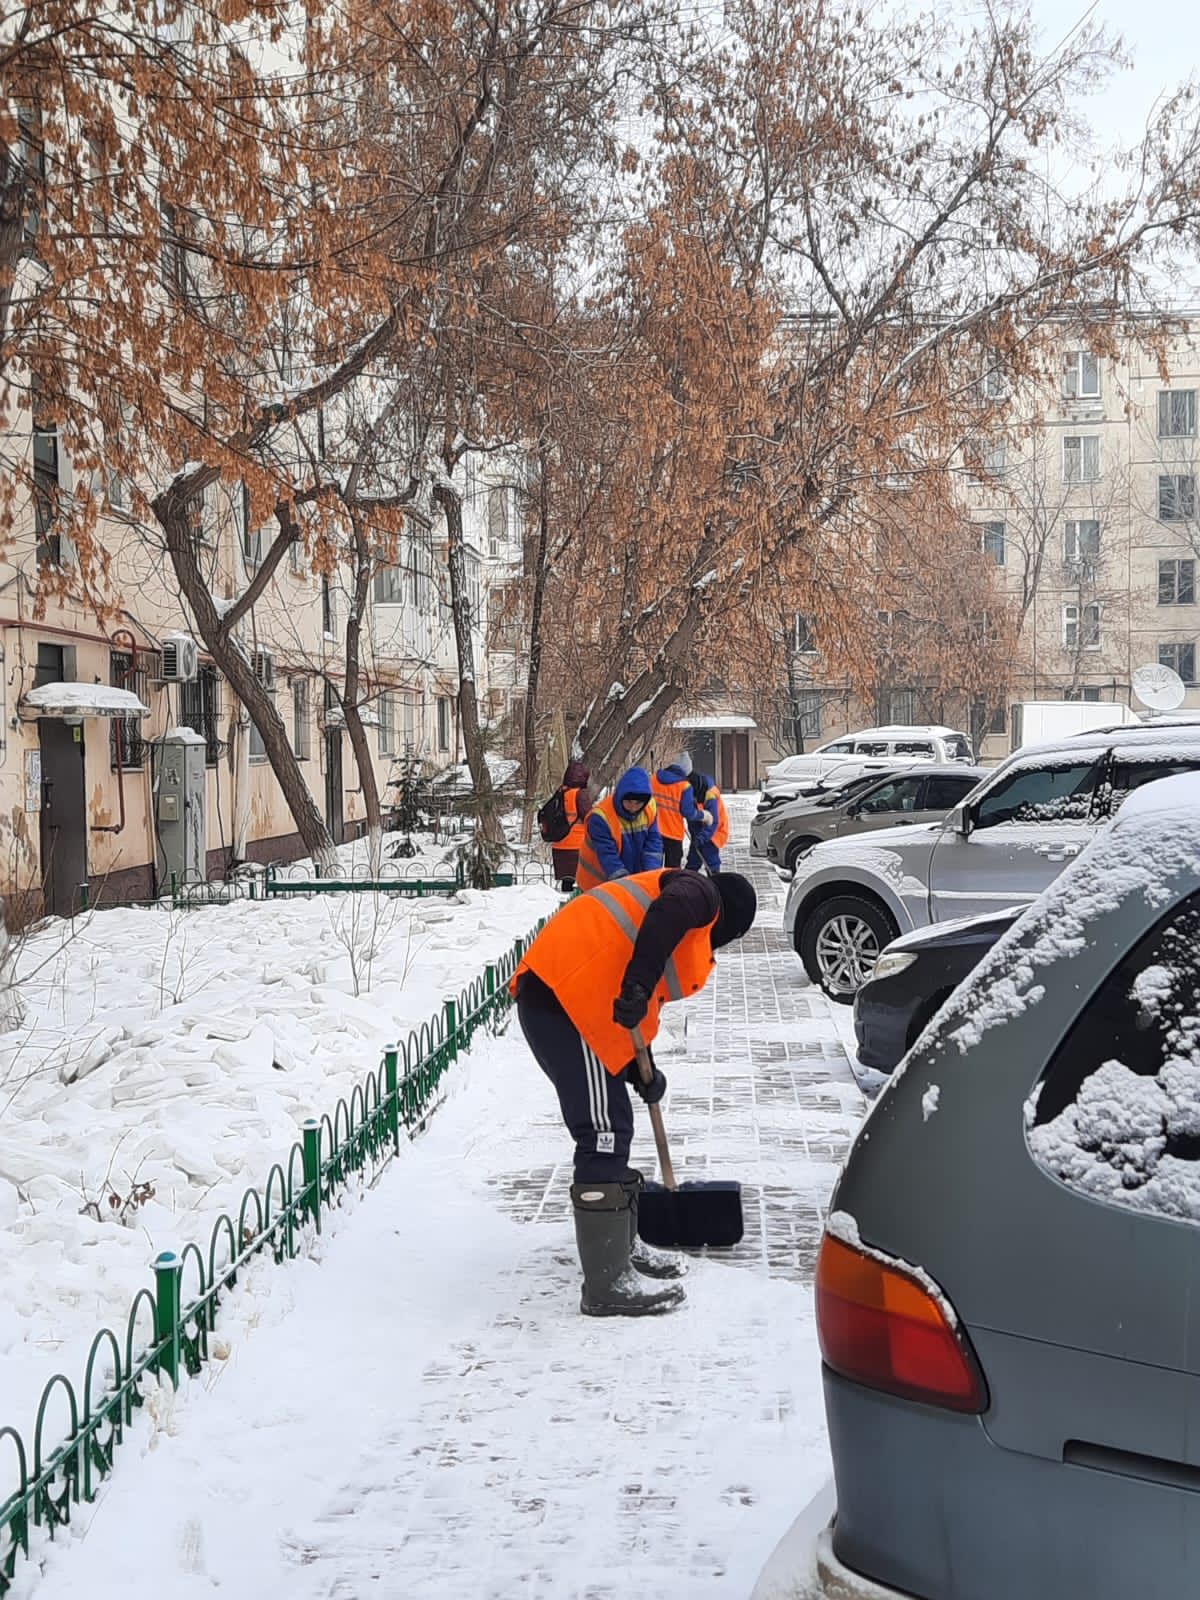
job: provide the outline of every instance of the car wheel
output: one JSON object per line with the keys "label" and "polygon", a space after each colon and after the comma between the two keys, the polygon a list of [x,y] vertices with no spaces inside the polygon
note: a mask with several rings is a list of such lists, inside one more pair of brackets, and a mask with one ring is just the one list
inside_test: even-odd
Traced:
{"label": "car wheel", "polygon": [[785,866],[788,871],[794,873],[801,857],[805,855],[820,841],[814,837],[801,837],[790,842],[785,853]]}
{"label": "car wheel", "polygon": [[844,1004],[852,1003],[856,993],[869,978],[882,949],[897,936],[898,930],[892,918],[876,902],[853,896],[838,896],[819,905],[808,918],[801,933],[800,952],[807,971],[829,998]]}

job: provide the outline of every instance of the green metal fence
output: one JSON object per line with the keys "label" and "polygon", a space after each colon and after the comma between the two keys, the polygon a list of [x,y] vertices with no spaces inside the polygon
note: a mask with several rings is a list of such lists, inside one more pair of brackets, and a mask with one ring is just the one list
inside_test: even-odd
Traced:
{"label": "green metal fence", "polygon": [[[493,1029],[510,1004],[508,982],[544,919],[531,932],[398,1046],[387,1049],[380,1064],[326,1115],[306,1122],[285,1161],[273,1165],[263,1188],[246,1190],[235,1221],[225,1213],[216,1220],[206,1250],[190,1242],[179,1255],[164,1252],[154,1263],[155,1285],[139,1291],[128,1313],[123,1340],[106,1327],[93,1339],[80,1390],[62,1373],[47,1382],[38,1407],[31,1450],[15,1427],[0,1427],[0,1493],[15,1461],[17,1489],[0,1503],[0,1598],[9,1592],[19,1558],[29,1555],[34,1530],[45,1529],[51,1537],[81,1501],[90,1501],[112,1467],[115,1450],[142,1402],[145,1379],[178,1381],[182,1370],[195,1375],[206,1361],[220,1303],[250,1259],[267,1252],[278,1264],[298,1254],[310,1233],[321,1231],[323,1214],[354,1173],[375,1174],[427,1125],[443,1076],[481,1028]],[[47,1442],[47,1419],[54,1404],[65,1405],[70,1424],[65,1439]]]}

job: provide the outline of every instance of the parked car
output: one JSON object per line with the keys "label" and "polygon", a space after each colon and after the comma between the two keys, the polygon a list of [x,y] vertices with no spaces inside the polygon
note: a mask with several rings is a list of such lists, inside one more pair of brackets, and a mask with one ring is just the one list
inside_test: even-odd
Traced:
{"label": "parked car", "polygon": [[811,801],[797,800],[755,819],[751,833],[752,850],[792,872],[803,855],[822,841],[890,827],[938,821],[973,790],[986,774],[986,769],[962,765],[932,765],[923,762],[887,776],[865,775]]}
{"label": "parked car", "polygon": [[1023,911],[1021,907],[1010,907],[979,917],[954,919],[901,936],[884,948],[869,979],[856,991],[853,1017],[858,1051],[851,1064],[860,1087],[868,1094],[876,1094],[943,1004]]}
{"label": "parked car", "polygon": [[1186,724],[1096,731],[1011,756],[940,824],[881,830],[868,839],[833,840],[815,847],[799,861],[786,901],[783,925],[810,978],[835,999],[848,1004],[869,976],[882,949],[899,935],[944,920],[1031,902],[1085,846],[1133,788],[1171,773],[1200,768],[1200,726]]}
{"label": "parked car", "polygon": [[767,769],[765,791],[769,794],[791,787],[800,790],[813,787],[836,770],[846,780],[865,770],[870,761],[885,762],[893,758],[946,763],[974,761],[971,746],[965,735],[945,727],[892,725],[864,730],[827,743],[808,753],[789,756]]}
{"label": "parked car", "polygon": [[836,1520],[819,1538],[809,1600],[860,1595],[880,1600],[1175,1600],[1195,1592],[1200,1560],[1197,1298],[1200,1248],[1200,781],[1194,774],[1145,787],[1001,940],[945,1006],[879,1099],[850,1153],[834,1194],[817,1266],[816,1305],[836,1494]]}

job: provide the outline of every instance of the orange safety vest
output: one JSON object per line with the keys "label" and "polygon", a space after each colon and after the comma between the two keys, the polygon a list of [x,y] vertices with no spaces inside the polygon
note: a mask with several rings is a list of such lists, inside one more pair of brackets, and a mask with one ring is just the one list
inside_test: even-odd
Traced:
{"label": "orange safety vest", "polygon": [[655,773],[651,778],[652,792],[658,804],[660,834],[665,839],[683,841],[686,836],[686,829],[681,807],[682,793],[689,785],[689,780],[685,778],[670,784],[663,783]]}
{"label": "orange safety vest", "polygon": [[[634,1056],[630,1032],[612,1020],[612,1011],[646,913],[661,893],[666,874],[660,869],[606,882],[566,903],[539,934],[515,972],[510,988],[515,997],[521,974],[531,970],[550,988],[577,1030],[611,1075],[618,1076]],[[661,1006],[667,1001],[683,998],[702,989],[714,966],[711,938],[717,915],[704,928],[689,930],[675,949],[651,998],[640,1030],[648,1043],[657,1036]]]}
{"label": "orange safety vest", "polygon": [[653,798],[632,819],[619,815],[614,796],[610,795],[593,807],[584,823],[575,878],[579,889],[586,890],[608,881],[608,875],[596,852],[588,833],[588,825],[593,817],[599,817],[607,827],[619,852],[622,833],[646,832],[660,814]]}
{"label": "orange safety vest", "polygon": [[716,825],[711,836],[711,843],[719,849],[728,843],[729,835],[729,822],[727,809],[719,788],[714,784],[708,791],[702,803],[705,810],[716,811]]}
{"label": "orange safety vest", "polygon": [[578,800],[581,792],[580,788],[563,788],[564,806],[567,817],[572,823],[567,835],[555,844],[553,848],[565,851],[573,850],[578,851],[581,845],[586,824],[586,819],[580,817],[578,811]]}

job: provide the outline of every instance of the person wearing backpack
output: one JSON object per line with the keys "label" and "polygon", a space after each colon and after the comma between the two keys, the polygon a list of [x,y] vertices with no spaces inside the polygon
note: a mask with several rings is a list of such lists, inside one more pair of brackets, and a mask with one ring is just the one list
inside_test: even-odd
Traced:
{"label": "person wearing backpack", "polygon": [[554,873],[561,892],[571,892],[575,886],[575,875],[587,817],[593,803],[587,787],[590,777],[589,769],[579,760],[569,761],[558,790],[538,811],[537,818],[542,837],[551,844]]}

